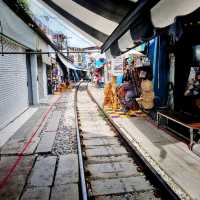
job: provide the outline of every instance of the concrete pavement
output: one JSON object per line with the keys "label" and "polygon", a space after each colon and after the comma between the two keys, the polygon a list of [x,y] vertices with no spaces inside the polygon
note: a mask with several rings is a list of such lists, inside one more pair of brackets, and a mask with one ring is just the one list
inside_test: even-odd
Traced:
{"label": "concrete pavement", "polygon": [[10,129],[13,133],[8,139],[1,143],[0,178],[0,199],[5,200],[50,200],[56,200],[60,199],[65,200],[74,200],[79,199],[79,192],[78,183],[79,179],[78,174],[78,160],[76,142],[76,137],[74,119],[74,107],[73,109],[74,90],[72,90],[54,98],[54,102],[50,101],[42,104],[36,108],[32,114],[26,122],[24,122],[25,118],[21,119],[17,119],[16,126],[18,122],[18,128],[10,127]]}

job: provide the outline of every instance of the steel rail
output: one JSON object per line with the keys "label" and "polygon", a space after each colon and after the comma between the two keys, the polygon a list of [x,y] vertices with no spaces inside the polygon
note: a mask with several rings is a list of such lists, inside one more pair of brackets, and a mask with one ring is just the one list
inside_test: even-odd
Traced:
{"label": "steel rail", "polygon": [[168,192],[171,197],[171,198],[175,200],[179,200],[181,199],[178,195],[163,179],[158,173],[145,158],[135,147],[131,142],[123,133],[120,128],[113,120],[103,109],[96,100],[92,94],[87,87],[87,92],[90,97],[92,100],[97,106],[104,116],[105,118],[116,131],[118,134],[129,147],[137,156],[142,163],[148,168],[151,175],[154,179],[155,180],[157,180],[164,190]]}
{"label": "steel rail", "polygon": [[79,168],[81,189],[82,196],[82,200],[88,200],[88,196],[86,184],[85,178],[84,167],[82,154],[80,138],[79,126],[78,122],[77,105],[77,95],[79,87],[80,86],[82,82],[80,82],[76,87],[74,99],[74,108],[75,118],[76,132],[77,140],[78,150],[78,154]]}

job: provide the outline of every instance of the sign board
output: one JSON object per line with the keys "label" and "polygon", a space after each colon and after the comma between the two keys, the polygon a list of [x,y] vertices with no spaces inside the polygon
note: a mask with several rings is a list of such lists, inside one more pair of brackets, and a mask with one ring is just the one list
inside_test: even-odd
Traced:
{"label": "sign board", "polygon": [[111,70],[112,76],[119,76],[123,75],[123,59],[122,57],[118,57],[113,59],[112,58],[111,65]]}

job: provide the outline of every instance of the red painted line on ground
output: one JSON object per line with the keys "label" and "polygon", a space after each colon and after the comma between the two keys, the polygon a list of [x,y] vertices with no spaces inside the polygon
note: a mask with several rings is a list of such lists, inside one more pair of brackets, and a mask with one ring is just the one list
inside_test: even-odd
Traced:
{"label": "red painted line on ground", "polygon": [[42,125],[44,121],[45,120],[52,109],[53,105],[57,103],[60,99],[63,96],[61,95],[50,107],[44,115],[41,120],[37,128],[32,132],[31,136],[25,144],[22,150],[18,155],[18,158],[17,159],[12,165],[9,169],[7,174],[6,175],[0,182],[0,190],[5,187],[8,182],[8,181],[12,174],[20,163],[24,157],[23,154],[27,149],[31,143],[37,132]]}

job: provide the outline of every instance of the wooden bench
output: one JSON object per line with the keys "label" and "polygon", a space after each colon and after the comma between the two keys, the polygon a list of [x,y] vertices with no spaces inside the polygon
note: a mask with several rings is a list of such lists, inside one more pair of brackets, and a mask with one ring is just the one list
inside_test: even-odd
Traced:
{"label": "wooden bench", "polygon": [[200,123],[185,123],[181,121],[175,117],[173,117],[167,114],[168,113],[161,112],[157,112],[157,123],[158,127],[160,126],[162,122],[162,118],[165,118],[166,120],[165,126],[168,128],[169,128],[168,123],[169,120],[174,122],[188,129],[189,129],[190,136],[189,139],[190,143],[189,146],[191,150],[192,145],[197,142],[195,142],[195,138],[196,134],[200,136]]}

